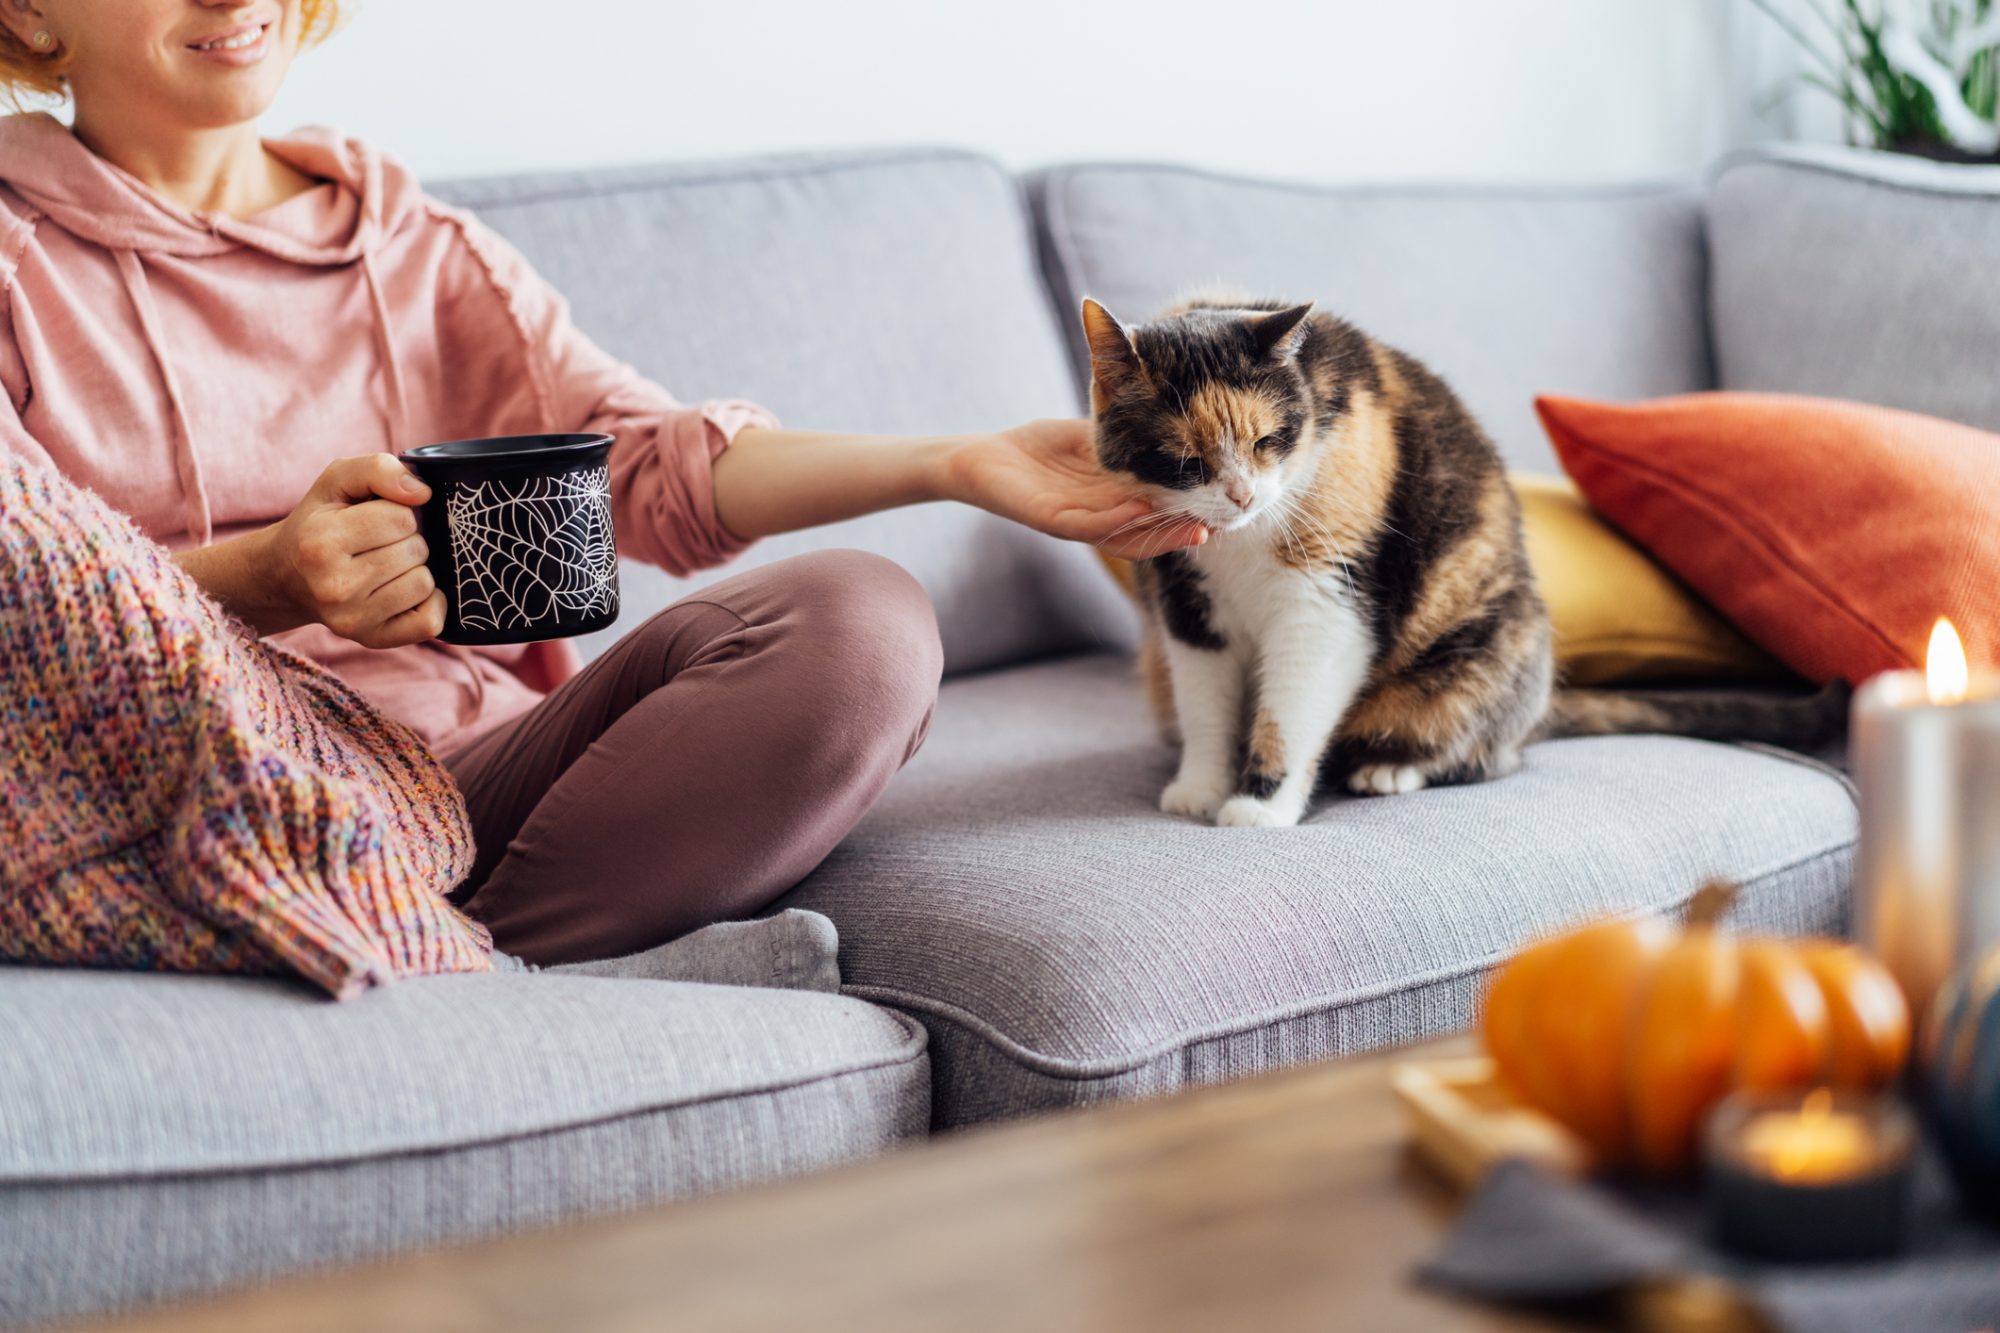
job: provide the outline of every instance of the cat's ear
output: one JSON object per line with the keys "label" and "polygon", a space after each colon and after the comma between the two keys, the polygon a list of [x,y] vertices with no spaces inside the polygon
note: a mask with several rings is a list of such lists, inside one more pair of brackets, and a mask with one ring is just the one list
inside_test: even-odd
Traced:
{"label": "cat's ear", "polygon": [[1135,346],[1126,331],[1104,306],[1087,296],[1082,302],[1082,320],[1091,354],[1093,384],[1102,394],[1112,398],[1143,382],[1144,373]]}
{"label": "cat's ear", "polygon": [[1283,357],[1295,350],[1303,321],[1313,308],[1313,302],[1254,317],[1250,323],[1253,341],[1260,357]]}

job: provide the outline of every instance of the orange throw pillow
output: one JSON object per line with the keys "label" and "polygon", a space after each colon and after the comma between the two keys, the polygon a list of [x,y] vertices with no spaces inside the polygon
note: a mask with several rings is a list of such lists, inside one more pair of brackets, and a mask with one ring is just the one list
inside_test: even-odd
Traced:
{"label": "orange throw pillow", "polygon": [[1695,394],[1622,406],[1544,395],[1536,405],[1557,454],[1590,503],[1773,655],[1813,681],[1860,681],[1884,669],[1921,666],[1932,625],[1941,614],[1955,621],[1975,666],[2000,664],[2000,435],[1908,412],[1824,399],[1734,392]]}

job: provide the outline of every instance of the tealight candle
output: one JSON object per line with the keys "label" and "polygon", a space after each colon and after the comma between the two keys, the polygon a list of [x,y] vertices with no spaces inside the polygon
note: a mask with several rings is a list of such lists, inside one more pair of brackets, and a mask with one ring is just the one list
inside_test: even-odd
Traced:
{"label": "tealight candle", "polygon": [[1946,976],[2000,942],[2000,824],[1990,814],[2000,807],[2000,680],[1969,673],[1962,646],[1949,621],[1940,620],[1933,633],[1924,671],[1890,671],[1870,679],[1856,695],[1850,741],[1861,809],[1857,877],[1857,938],[1883,961],[1903,987],[1913,1013],[1920,1016]]}
{"label": "tealight candle", "polygon": [[1761,1173],[1781,1182],[1819,1184],[1860,1175],[1875,1153],[1868,1125],[1858,1114],[1831,1109],[1831,1092],[1821,1088],[1806,1098],[1799,1111],[1767,1111],[1750,1114],[1741,1130],[1740,1149],[1743,1160]]}
{"label": "tealight candle", "polygon": [[1716,1241],[1747,1256],[1781,1260],[1856,1260],[1898,1253],[1907,1240],[1915,1128],[1910,1114],[1888,1096],[1840,1092],[1824,1088],[1805,1093],[1737,1093],[1718,1105],[1705,1133],[1709,1219]]}

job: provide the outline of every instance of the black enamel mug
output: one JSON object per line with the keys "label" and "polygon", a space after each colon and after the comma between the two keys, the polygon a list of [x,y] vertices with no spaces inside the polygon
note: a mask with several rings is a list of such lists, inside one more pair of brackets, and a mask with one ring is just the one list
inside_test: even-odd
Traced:
{"label": "black enamel mug", "polygon": [[619,596],[608,465],[612,436],[578,433],[508,436],[430,444],[406,451],[399,457],[434,493],[419,509],[420,531],[429,547],[428,566],[448,602],[442,640],[463,645],[510,644],[579,635],[611,625],[619,613]]}

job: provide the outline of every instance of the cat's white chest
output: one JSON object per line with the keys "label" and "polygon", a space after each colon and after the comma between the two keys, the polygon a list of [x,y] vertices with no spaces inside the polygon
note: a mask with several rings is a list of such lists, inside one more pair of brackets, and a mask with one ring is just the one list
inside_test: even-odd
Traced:
{"label": "cat's white chest", "polygon": [[1305,572],[1280,559],[1266,542],[1236,538],[1224,534],[1190,553],[1208,598],[1211,622],[1237,656],[1255,656],[1257,647],[1279,627],[1315,619],[1350,644],[1364,638],[1361,616],[1348,587],[1341,581]]}
{"label": "cat's white chest", "polygon": [[1364,681],[1373,656],[1367,616],[1341,570],[1330,575],[1301,571],[1254,537],[1220,535],[1186,556],[1204,593],[1204,604],[1191,609],[1183,600],[1177,614],[1200,610],[1223,649],[1206,636],[1201,644],[1177,642],[1170,633],[1164,647],[1182,741],[1181,768],[1161,796],[1161,808],[1171,813],[1194,814],[1231,826],[1281,827],[1295,824],[1306,809],[1329,741]]}

